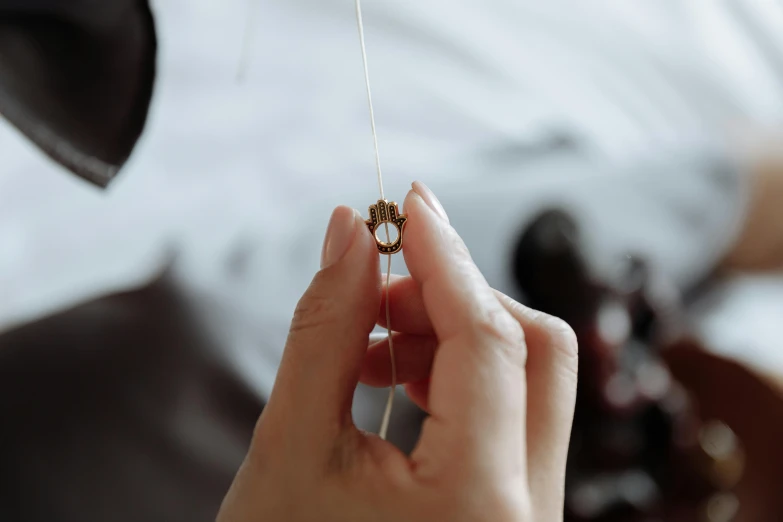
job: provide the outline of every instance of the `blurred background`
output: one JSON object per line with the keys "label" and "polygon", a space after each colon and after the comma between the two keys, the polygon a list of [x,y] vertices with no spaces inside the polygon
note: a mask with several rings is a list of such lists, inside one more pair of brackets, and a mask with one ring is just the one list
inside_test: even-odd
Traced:
{"label": "blurred background", "polygon": [[[0,178],[0,519],[24,521],[211,521],[245,451],[252,427],[271,388],[294,305],[318,267],[321,239],[332,208],[343,203],[364,211],[378,196],[353,1],[349,0],[103,0],[0,0]],[[433,188],[491,284],[532,306],[560,316],[572,324],[580,339],[580,387],[568,474],[566,521],[782,521],[783,348],[783,6],[773,1],[545,2],[497,0],[365,0],[365,28],[386,195],[400,201],[416,178]],[[392,421],[392,440],[410,450],[424,415],[401,396]],[[354,405],[359,426],[376,432],[386,391],[360,388]],[[394,272],[405,273],[401,255],[393,260]]]}

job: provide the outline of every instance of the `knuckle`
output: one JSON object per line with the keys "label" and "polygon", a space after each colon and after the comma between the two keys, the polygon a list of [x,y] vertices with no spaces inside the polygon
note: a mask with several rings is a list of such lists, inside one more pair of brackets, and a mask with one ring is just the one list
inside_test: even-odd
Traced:
{"label": "knuckle", "polygon": [[474,481],[457,475],[457,480],[440,489],[444,490],[443,505],[449,507],[442,509],[451,516],[441,519],[448,520],[491,520],[495,522],[505,522],[538,520],[534,515],[534,508],[527,481],[520,477],[508,477],[502,482],[496,479],[489,479],[477,486]]}
{"label": "knuckle", "polygon": [[502,301],[509,311],[512,316],[517,317],[529,315],[529,309],[517,301],[503,294],[499,294]]}
{"label": "knuckle", "polygon": [[358,457],[361,453],[360,449],[362,444],[362,435],[356,430],[342,430],[336,436],[329,450],[327,459],[325,463],[325,470],[328,474],[335,475],[339,475],[357,466]]}
{"label": "knuckle", "polygon": [[575,356],[578,354],[578,342],[576,334],[571,326],[565,321],[557,317],[549,316],[547,320],[549,329],[554,340],[565,350],[571,353]]}
{"label": "knuckle", "polygon": [[308,291],[300,300],[296,306],[290,329],[291,334],[307,331],[316,330],[328,324],[332,321],[336,306],[332,298]]}
{"label": "knuckle", "polygon": [[529,490],[526,484],[512,482],[510,484],[498,487],[499,491],[497,504],[499,508],[496,520],[510,521],[519,520],[535,520],[532,499]]}
{"label": "knuckle", "polygon": [[578,360],[578,338],[572,327],[565,321],[559,318],[548,315],[544,315],[543,320],[543,325],[546,329],[549,340],[554,349],[561,353],[564,357],[575,370]]}
{"label": "knuckle", "polygon": [[515,320],[503,309],[489,311],[484,318],[476,323],[474,330],[477,336],[485,341],[489,340],[496,352],[513,365],[524,369],[527,359],[527,350],[524,331],[519,323]]}

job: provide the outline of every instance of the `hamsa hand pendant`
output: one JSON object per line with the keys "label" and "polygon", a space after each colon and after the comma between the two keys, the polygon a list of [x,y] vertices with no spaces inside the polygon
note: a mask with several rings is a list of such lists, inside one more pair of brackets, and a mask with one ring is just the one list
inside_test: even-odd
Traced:
{"label": "hamsa hand pendant", "polygon": [[[391,255],[398,252],[402,249],[403,229],[408,217],[400,213],[397,203],[381,199],[376,204],[369,206],[369,218],[365,221],[376,242],[378,250],[381,254]],[[392,241],[389,237],[385,242],[378,237],[379,227],[381,230],[380,234],[385,235],[382,229],[384,225],[390,225],[396,229],[396,238]]]}

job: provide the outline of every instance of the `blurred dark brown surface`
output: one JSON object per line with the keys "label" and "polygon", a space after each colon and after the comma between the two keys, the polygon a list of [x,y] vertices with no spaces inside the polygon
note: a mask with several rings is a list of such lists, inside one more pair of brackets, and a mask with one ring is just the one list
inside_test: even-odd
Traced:
{"label": "blurred dark brown surface", "polygon": [[66,168],[100,186],[105,186],[128,158],[144,127],[155,78],[157,44],[153,18],[146,0],[68,0],[0,0],[0,113],[50,156]]}
{"label": "blurred dark brown surface", "polygon": [[740,502],[738,522],[770,522],[783,520],[783,394],[780,386],[737,363],[709,353],[695,342],[683,341],[671,346],[665,353],[665,358],[674,376],[684,384],[698,403],[702,416],[721,420],[732,427],[743,444],[746,454],[744,475],[735,490]]}
{"label": "blurred dark brown surface", "polygon": [[211,522],[244,456],[254,425],[264,403],[227,370],[219,346],[190,303],[198,301],[165,276],[143,288],[100,298],[0,335],[0,520],[19,522],[137,522]]}

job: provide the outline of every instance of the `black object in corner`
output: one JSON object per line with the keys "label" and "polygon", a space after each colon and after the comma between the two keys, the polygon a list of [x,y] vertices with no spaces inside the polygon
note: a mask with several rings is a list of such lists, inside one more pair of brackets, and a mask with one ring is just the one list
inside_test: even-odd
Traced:
{"label": "black object in corner", "polygon": [[155,79],[157,43],[153,18],[147,0],[4,0],[0,0],[0,113],[50,157],[75,174],[101,187],[106,187],[129,157],[145,125]]}

